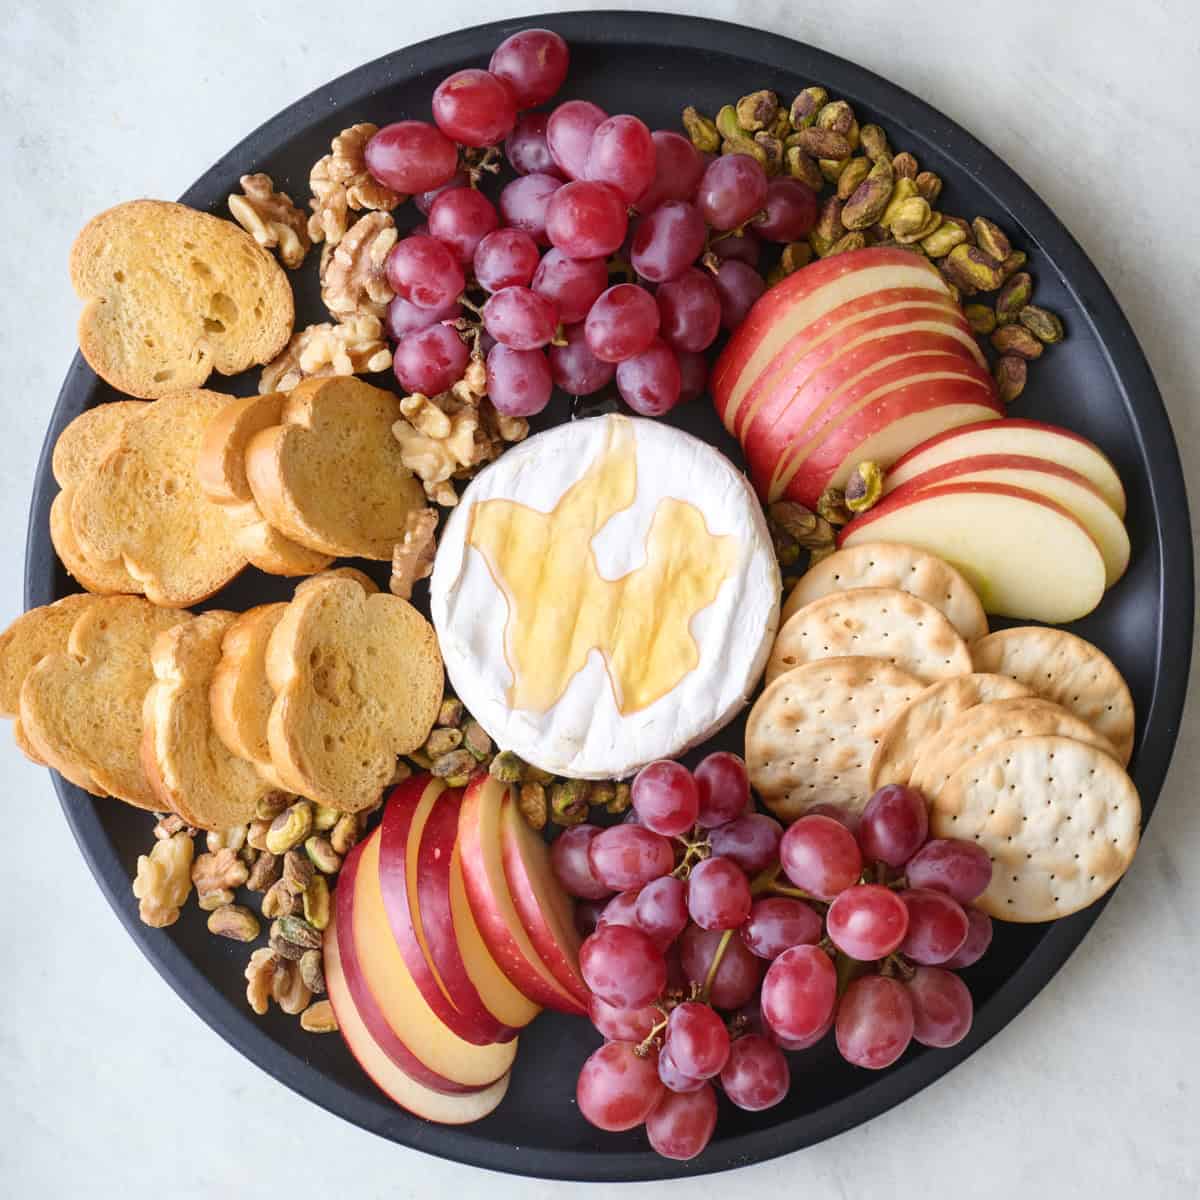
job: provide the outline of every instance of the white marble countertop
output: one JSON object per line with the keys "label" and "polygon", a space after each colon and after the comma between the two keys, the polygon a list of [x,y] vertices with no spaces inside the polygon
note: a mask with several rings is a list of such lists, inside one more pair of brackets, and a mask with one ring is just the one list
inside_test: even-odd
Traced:
{"label": "white marble countertop", "polygon": [[[312,1106],[250,1065],[188,1011],[122,932],[76,851],[45,772],[21,759],[4,735],[0,743],[9,847],[0,876],[0,1194],[18,1200],[84,1195],[136,1199],[322,1194],[334,1170],[351,1172],[337,1194],[358,1197],[559,1197],[585,1188],[517,1180],[434,1160],[368,1135]],[[303,0],[251,4],[45,0],[6,7],[0,31],[0,202],[8,268],[0,299],[0,406],[7,473],[0,486],[0,625],[19,612],[28,498],[48,415],[73,348],[77,306],[66,276],[66,249],[84,219],[112,203],[140,195],[174,197],[243,134],[310,89],[392,48],[495,16],[539,10],[516,0],[491,10],[459,1],[349,7]],[[1020,1017],[959,1069],[889,1114],[813,1149],[711,1181],[730,1199],[787,1191],[811,1199],[899,1194],[934,1197],[1193,1197],[1200,1193],[1200,1024],[1197,1020],[1200,815],[1194,783],[1200,768],[1194,695],[1167,784],[1133,871],[1076,955]],[[1200,14],[1192,0],[1013,0],[1002,6],[916,1],[883,9],[868,0],[804,6],[781,0],[661,0],[650,7],[736,19],[808,41],[879,71],[951,115],[999,153],[1053,206],[1111,283],[1147,351],[1164,395],[1190,479],[1200,479],[1199,284],[1191,203],[1200,192],[1196,146]]]}

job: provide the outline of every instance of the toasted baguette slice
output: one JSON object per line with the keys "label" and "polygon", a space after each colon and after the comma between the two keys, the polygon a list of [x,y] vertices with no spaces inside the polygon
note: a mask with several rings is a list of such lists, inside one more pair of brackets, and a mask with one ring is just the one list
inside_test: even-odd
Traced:
{"label": "toasted baguette slice", "polygon": [[64,488],[52,501],[49,520],[51,539],[60,560],[69,574],[89,592],[101,595],[136,594],[141,592],[141,585],[126,570],[121,559],[111,563],[95,563],[85,557],[75,536],[71,513],[74,501],[75,487],[71,485]]}
{"label": "toasted baguette slice", "polygon": [[213,369],[228,376],[273,359],[289,340],[295,318],[291,288],[279,263],[236,224],[172,203],[141,199],[116,206],[94,217],[79,234],[70,253],[71,280],[84,305],[78,328],[80,348],[89,365],[111,385],[130,395],[151,399],[204,384]]}
{"label": "toasted baguette slice", "polygon": [[275,393],[231,400],[210,422],[206,429],[197,460],[197,471],[202,490],[209,499],[223,506],[237,526],[237,542],[247,559],[260,570],[279,575],[313,575],[329,565],[331,557],[294,542],[265,520],[255,500],[246,476],[245,461],[246,447],[251,437],[262,430],[280,424],[285,396]]}
{"label": "toasted baguette slice", "polygon": [[193,620],[189,614],[158,608],[138,596],[97,598],[80,615],[70,631],[65,653],[47,655],[27,673],[20,691],[20,717],[24,734],[39,757],[69,780],[96,795],[112,795],[138,807],[152,810],[159,806],[141,765],[142,701],[153,679],[149,650],[158,633]]}
{"label": "toasted baguette slice", "polygon": [[64,488],[78,481],[102,462],[128,421],[145,410],[145,401],[128,400],[104,403],[83,412],[65,427],[56,441],[52,456],[52,472],[60,487]]}
{"label": "toasted baguette slice", "polygon": [[443,695],[444,671],[433,627],[409,603],[386,593],[370,594],[350,579],[334,578],[310,582],[300,589],[271,636],[267,652],[267,673],[276,697],[268,723],[268,740],[275,769],[287,788],[343,811],[360,811],[374,803],[394,773],[396,756],[413,751],[425,741],[436,717]]}
{"label": "toasted baguette slice", "polygon": [[83,557],[93,563],[120,561],[153,603],[181,608],[198,602],[218,591],[247,565],[235,542],[233,524],[220,506],[212,504],[201,491],[196,471],[196,457],[206,424],[224,405],[226,397],[198,389],[173,395],[146,406],[145,411],[125,424],[116,443],[96,469],[77,482],[69,510],[71,526]]}
{"label": "toasted baguette slice", "polygon": [[235,614],[213,609],[156,639],[150,652],[154,681],[145,695],[143,714],[142,762],[160,806],[174,811],[192,826],[216,831],[246,822],[253,817],[257,802],[272,788],[251,763],[230,753],[214,729],[209,701],[212,678],[220,658],[223,637],[235,620]]}
{"label": "toasted baguette slice", "polygon": [[400,446],[390,431],[401,416],[398,397],[348,376],[306,380],[285,396],[280,422],[253,435],[246,446],[245,467],[251,490],[266,521],[295,541],[325,554],[391,561],[394,545],[402,539],[408,514],[424,505],[423,488],[401,461]]}

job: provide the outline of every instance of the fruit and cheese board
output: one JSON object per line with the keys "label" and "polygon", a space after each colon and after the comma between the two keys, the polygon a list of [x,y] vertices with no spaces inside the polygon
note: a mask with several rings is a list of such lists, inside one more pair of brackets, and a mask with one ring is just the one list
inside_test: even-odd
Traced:
{"label": "fruit and cheese board", "polygon": [[236,146],[175,204],[138,199],[85,222],[69,264],[82,304],[80,347],[51,418],[31,508],[24,614],[0,638],[0,706],[23,753],[48,765],[79,847],[124,926],[190,1006],[245,1055],[329,1111],[402,1144],[482,1167],[553,1178],[650,1179],[724,1169],[795,1150],[882,1113],[950,1069],[1015,1017],[1077,946],[1131,862],[1167,768],[1185,692],[1194,602],[1186,497],[1173,440],[1152,376],[1115,301],[1076,243],[1025,184],[959,127],[886,81],[818,50],[752,30],[682,17],[605,12],[483,26],[386,55],[298,102]]}

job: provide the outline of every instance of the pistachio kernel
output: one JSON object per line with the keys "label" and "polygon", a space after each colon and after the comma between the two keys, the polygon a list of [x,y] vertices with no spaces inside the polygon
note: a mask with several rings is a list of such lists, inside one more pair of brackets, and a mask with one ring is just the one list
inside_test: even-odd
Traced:
{"label": "pistachio kernel", "polygon": [[232,904],[235,898],[235,892],[228,888],[219,888],[214,890],[198,894],[197,899],[198,906],[204,911],[211,912],[226,905]]}
{"label": "pistachio kernel", "polygon": [[326,987],[323,969],[323,956],[321,950],[313,949],[305,952],[299,960],[299,969],[301,979],[310,992],[317,995],[324,995]]}
{"label": "pistachio kernel", "polygon": [[327,832],[336,824],[341,814],[337,809],[321,804],[317,804],[314,809],[314,815],[313,822],[315,830],[322,833]]}
{"label": "pistachio kernel", "polygon": [[1025,305],[1018,313],[1018,321],[1041,342],[1048,345],[1062,342],[1064,335],[1064,329],[1060,318],[1049,310],[1033,305]]}
{"label": "pistachio kernel", "polygon": [[818,114],[828,101],[828,93],[825,88],[818,86],[809,86],[802,90],[794,99],[789,110],[789,120],[793,129],[800,131],[813,125]]}
{"label": "pistachio kernel", "polygon": [[744,136],[735,138],[728,138],[723,141],[721,147],[721,155],[726,156],[738,154],[743,154],[753,158],[766,170],[767,158],[766,152],[754,139]]}
{"label": "pistachio kernel", "polygon": [[799,560],[800,548],[794,541],[781,545],[776,543],[775,547],[777,559],[780,567],[792,566]]}
{"label": "pistachio kernel", "polygon": [[314,928],[322,931],[327,927],[330,917],[330,894],[328,882],[325,876],[317,874],[312,879],[303,895],[303,910],[306,921]]}
{"label": "pistachio kernel", "polygon": [[494,747],[490,737],[479,723],[473,719],[468,721],[463,731],[464,736],[463,743],[465,748],[475,757],[477,761],[481,761],[492,754]]}
{"label": "pistachio kernel", "polygon": [[341,857],[334,849],[330,841],[327,837],[319,835],[313,835],[306,840],[304,845],[305,851],[316,870],[328,875],[336,874],[341,865]]}
{"label": "pistachio kernel", "polygon": [[359,840],[362,832],[356,814],[347,813],[342,815],[331,831],[329,838],[331,846],[336,853],[343,856],[348,853]]}
{"label": "pistachio kernel", "polygon": [[270,822],[289,807],[294,797],[285,792],[276,790],[268,793],[257,802],[255,810],[256,818]]}
{"label": "pistachio kernel", "polygon": [[283,863],[282,882],[295,894],[301,894],[306,890],[314,875],[315,868],[311,860],[295,848],[286,852]]}
{"label": "pistachio kernel", "polygon": [[489,774],[502,782],[520,782],[524,775],[525,764],[516,754],[510,751],[502,751],[494,757],[489,765]]}
{"label": "pistachio kernel", "polygon": [[469,750],[463,749],[456,749],[441,756],[432,762],[430,770],[435,777],[446,779],[451,777],[470,773],[476,765],[476,760]]}
{"label": "pistachio kernel", "polygon": [[895,182],[891,162],[884,157],[875,161],[868,173],[849,198],[841,214],[843,223],[848,230],[865,230],[879,222],[888,208],[894,192]]}
{"label": "pistachio kernel", "polygon": [[722,138],[726,140],[744,139],[746,135],[738,121],[735,106],[728,104],[718,110],[715,120],[715,125]]}
{"label": "pistachio kernel", "polygon": [[606,811],[611,815],[620,815],[626,813],[631,806],[631,785],[624,782],[618,782],[615,786],[613,799],[606,806]]}
{"label": "pistachio kernel", "polygon": [[518,793],[518,809],[529,826],[538,831],[544,830],[548,817],[548,806],[545,786],[539,783],[529,782],[520,785]]}
{"label": "pistachio kernel", "polygon": [[208,930],[215,935],[242,942],[251,942],[259,936],[260,924],[254,914],[247,908],[234,904],[227,904],[210,913],[207,923]]}
{"label": "pistachio kernel", "polygon": [[1000,263],[981,248],[964,244],[956,247],[941,263],[949,274],[952,281],[964,289],[968,286],[976,291],[990,291],[1000,286]]}
{"label": "pistachio kernel", "polygon": [[815,159],[838,160],[848,159],[853,149],[845,136],[832,130],[809,127],[794,134],[794,143]]}
{"label": "pistachio kernel", "polygon": [[571,826],[579,824],[586,820],[588,813],[588,798],[591,784],[585,780],[572,780],[568,779],[554,784],[551,789],[550,799],[551,811],[556,823],[563,826]]}
{"label": "pistachio kernel", "polygon": [[956,246],[964,244],[967,240],[968,235],[957,222],[957,218],[944,217],[938,228],[920,240],[920,247],[931,258],[942,258],[949,254]]}
{"label": "pistachio kernel", "polygon": [[1022,394],[1027,380],[1027,365],[1026,360],[1015,355],[1002,355],[995,362],[994,373],[999,397],[1005,405],[1009,405]]}
{"label": "pistachio kernel", "polygon": [[780,264],[786,274],[790,274],[808,264],[812,259],[812,250],[808,243],[799,241],[789,243],[785,246],[780,259]]}
{"label": "pistachio kernel", "polygon": [[742,96],[736,103],[735,110],[738,122],[742,129],[748,132],[754,132],[765,129],[773,123],[779,109],[778,97],[774,92],[764,89]]}
{"label": "pistachio kernel", "polygon": [[266,890],[261,905],[262,915],[270,920],[283,916],[292,915],[297,911],[299,900],[297,894],[292,891],[283,880],[279,879]]}
{"label": "pistachio kernel", "polygon": [[249,823],[247,830],[247,844],[255,850],[264,851],[266,847],[265,837],[272,823],[268,820],[255,819]]}
{"label": "pistachio kernel", "polygon": [[1043,353],[1044,346],[1023,324],[1008,324],[999,327],[991,336],[992,345],[1000,355],[1015,355],[1021,358],[1031,360],[1037,358]]}
{"label": "pistachio kernel", "polygon": [[901,206],[909,200],[917,197],[915,185],[912,179],[906,177],[894,175],[894,187],[889,201],[883,213],[879,218],[879,223],[886,229],[890,229],[894,218]]}
{"label": "pistachio kernel", "polygon": [[932,215],[930,205],[923,197],[913,196],[896,206],[888,223],[892,233],[897,239],[910,235],[914,236],[928,224]]}
{"label": "pistachio kernel", "polygon": [[819,497],[817,506],[818,514],[832,525],[839,526],[847,524],[852,515],[846,506],[844,494],[838,489],[828,488]]}
{"label": "pistachio kernel", "polygon": [[871,160],[864,156],[851,157],[842,171],[837,182],[837,194],[843,201],[848,201],[856,189],[868,175],[872,166]]}
{"label": "pistachio kernel", "polygon": [[[320,948],[322,940],[319,931],[306,920],[296,916],[284,916],[273,921],[269,934],[269,940],[272,947],[289,959],[298,960],[305,950]],[[281,950],[276,941],[295,949],[297,953],[289,954]]]}
{"label": "pistachio kernel", "polygon": [[279,857],[269,851],[264,850],[259,852],[250,869],[245,886],[250,891],[258,893],[264,893],[280,878],[281,866]]}
{"label": "pistachio kernel", "polygon": [[308,800],[298,800],[274,819],[266,835],[266,849],[272,853],[279,855],[303,842],[311,832],[313,820],[313,806]]}
{"label": "pistachio kernel", "polygon": [[827,183],[837,185],[842,172],[852,159],[847,157],[840,159],[818,159],[818,166],[823,178]]}
{"label": "pistachio kernel", "polygon": [[785,149],[785,164],[788,175],[803,182],[813,190],[818,192],[822,189],[824,181],[817,163],[799,146],[792,146]]}
{"label": "pistachio kernel", "polygon": [[787,109],[780,106],[774,119],[766,130],[782,142],[793,132],[791,126]]}
{"label": "pistachio kernel", "polygon": [[696,149],[702,153],[715,153],[720,145],[720,134],[714,121],[702,114],[694,106],[686,106],[682,114],[682,123],[689,138]]}
{"label": "pistachio kernel", "polygon": [[972,221],[972,226],[978,246],[986,253],[999,262],[1003,262],[1011,252],[1011,246],[1008,238],[997,224],[984,217],[977,217]]}
{"label": "pistachio kernel", "polygon": [[856,514],[869,510],[882,496],[883,471],[877,462],[865,460],[856,465],[847,482],[844,495],[845,504],[849,511]]}
{"label": "pistachio kernel", "polygon": [[929,171],[922,171],[916,175],[914,181],[919,195],[928,201],[931,206],[936,203],[941,194],[943,186],[943,181],[936,173]]}
{"label": "pistachio kernel", "polygon": [[771,133],[764,131],[758,131],[753,136],[754,143],[761,149],[765,157],[764,166],[769,176],[778,175],[783,168],[783,159],[784,149],[781,140]]}
{"label": "pistachio kernel", "polygon": [[893,170],[897,178],[906,178],[914,181],[919,171],[918,163],[915,157],[909,152],[900,152],[893,157],[892,162]]}
{"label": "pistachio kernel", "polygon": [[606,808],[615,799],[616,786],[614,781],[598,781],[593,783],[590,791],[589,802],[592,807]]}
{"label": "pistachio kernel", "polygon": [[1017,321],[1019,312],[1030,303],[1033,290],[1033,280],[1027,272],[1016,272],[1004,283],[996,298],[996,311],[999,324],[1008,324]]}
{"label": "pistachio kernel", "polygon": [[1013,251],[1001,262],[1001,279],[1004,283],[1014,274],[1024,268],[1028,260],[1028,255],[1023,251]]}
{"label": "pistachio kernel", "polygon": [[826,257],[832,257],[840,254],[863,249],[866,245],[866,239],[864,234],[856,231],[847,233],[832,245],[827,252]]}
{"label": "pistachio kernel", "polygon": [[839,100],[826,105],[818,112],[815,124],[816,128],[829,130],[842,135],[849,143],[851,150],[856,149],[859,143],[860,135],[859,125],[852,108],[847,102]]}
{"label": "pistachio kernel", "polygon": [[463,740],[463,734],[461,730],[451,727],[437,727],[432,730],[424,745],[425,751],[433,760],[459,747]]}
{"label": "pistachio kernel", "polygon": [[995,310],[989,305],[978,303],[966,305],[963,310],[964,315],[973,332],[978,335],[985,336],[993,332],[997,325]]}
{"label": "pistachio kernel", "polygon": [[887,159],[890,167],[892,156],[886,134],[880,126],[869,123],[860,127],[860,145],[867,158],[872,161]]}
{"label": "pistachio kernel", "polygon": [[461,701],[453,697],[445,698],[440,707],[435,724],[439,726],[446,726],[457,727],[462,721],[465,714],[465,708]]}

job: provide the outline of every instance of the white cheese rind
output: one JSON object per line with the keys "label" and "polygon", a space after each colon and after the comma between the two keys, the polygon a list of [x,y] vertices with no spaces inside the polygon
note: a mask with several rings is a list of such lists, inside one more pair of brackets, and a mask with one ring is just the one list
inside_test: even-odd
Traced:
{"label": "white cheese rind", "polygon": [[431,611],[454,692],[500,747],[555,775],[589,779],[622,779],[656,758],[674,757],[711,736],[742,709],[762,675],[778,625],[780,586],[779,570],[762,510],[748,481],[723,455],[697,438],[655,421],[633,419],[637,460],[637,496],[632,506],[611,518],[592,540],[599,573],[614,580],[643,564],[649,525],[661,500],[670,497],[690,503],[703,514],[710,534],[737,537],[738,561],[713,602],[694,616],[689,624],[701,661],[673,690],[639,712],[620,714],[601,654],[594,650],[557,703],[546,713],[510,709],[506,696],[513,677],[503,649],[508,604],[480,552],[466,543],[472,508],[482,500],[508,499],[548,513],[604,449],[608,421],[627,418],[599,417],[559,426],[510,449],[469,484],[441,536],[431,583]]}

